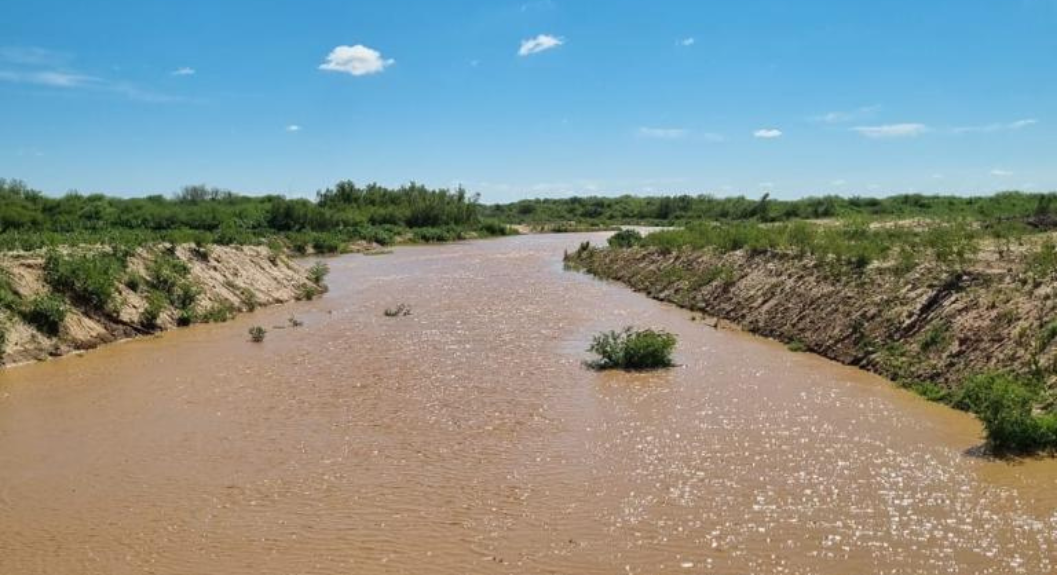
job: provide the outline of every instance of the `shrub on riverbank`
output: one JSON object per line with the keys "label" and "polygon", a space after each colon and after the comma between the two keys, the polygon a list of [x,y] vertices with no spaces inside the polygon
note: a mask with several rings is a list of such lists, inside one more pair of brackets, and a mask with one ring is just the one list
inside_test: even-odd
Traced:
{"label": "shrub on riverbank", "polygon": [[601,370],[608,369],[643,370],[669,367],[673,366],[672,355],[677,342],[676,336],[663,330],[637,329],[629,326],[620,331],[611,331],[600,333],[594,337],[588,351],[600,357],[588,363],[590,367]]}
{"label": "shrub on riverbank", "polygon": [[53,294],[46,294],[35,297],[28,303],[23,315],[26,321],[43,333],[53,336],[58,336],[68,311],[66,302],[63,297]]}
{"label": "shrub on riverbank", "polygon": [[631,229],[623,229],[610,236],[607,242],[610,247],[621,248],[627,248],[636,246],[642,243],[643,237],[637,230]]}
{"label": "shrub on riverbank", "polygon": [[953,402],[954,406],[974,413],[982,422],[986,431],[988,444],[998,453],[1024,453],[1042,450],[1052,451],[1057,448],[1057,413],[1035,413],[1034,408],[1044,390],[1041,382],[1020,378],[1008,373],[991,373],[974,377],[967,381]]}
{"label": "shrub on riverbank", "polygon": [[46,257],[44,267],[44,279],[55,291],[66,295],[73,301],[95,311],[109,311],[114,307],[116,299],[116,287],[124,271],[125,265],[123,259],[109,253],[74,255],[66,255],[56,252],[49,252]]}

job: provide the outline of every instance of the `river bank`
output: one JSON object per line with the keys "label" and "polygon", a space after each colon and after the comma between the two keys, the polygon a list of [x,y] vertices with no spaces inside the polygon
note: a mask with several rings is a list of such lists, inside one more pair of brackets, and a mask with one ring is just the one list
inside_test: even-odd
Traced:
{"label": "river bank", "polygon": [[158,244],[123,252],[118,247],[86,246],[47,251],[0,252],[0,366],[13,365],[66,354],[125,339],[159,332],[193,323],[224,321],[237,314],[315,294],[319,286],[314,287],[307,270],[282,254],[261,246],[209,246]]}
{"label": "river bank", "polygon": [[925,383],[949,389],[957,388],[970,376],[984,372],[1002,370],[1017,373],[1040,373],[1052,384],[1057,353],[1049,327],[1057,314],[1057,286],[1033,274],[1023,256],[983,251],[970,266],[956,267],[925,263],[903,271],[893,265],[877,264],[858,271],[792,252],[755,252],[745,249],[726,252],[690,248],[674,250],[652,247],[606,248],[586,247],[566,254],[566,263],[601,278],[618,281],[649,296],[736,325],[750,332],[779,340],[798,350],[804,350],[908,384]]}

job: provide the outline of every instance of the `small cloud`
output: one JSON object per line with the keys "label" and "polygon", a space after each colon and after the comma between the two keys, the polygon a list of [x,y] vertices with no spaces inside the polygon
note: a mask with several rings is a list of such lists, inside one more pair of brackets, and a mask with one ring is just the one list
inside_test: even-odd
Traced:
{"label": "small cloud", "polygon": [[693,37],[687,37],[678,41],[679,46],[688,47],[692,46],[696,43],[696,39]]}
{"label": "small cloud", "polygon": [[520,11],[524,13],[532,11],[547,10],[553,9],[556,6],[552,0],[540,0],[521,4]]}
{"label": "small cloud", "polygon": [[853,110],[841,111],[834,111],[811,118],[815,121],[831,124],[845,123],[870,117],[880,109],[880,105],[872,105],[858,108]]}
{"label": "small cloud", "polygon": [[99,79],[94,77],[72,73],[53,71],[21,72],[0,71],[0,81],[15,83],[33,84],[61,88],[78,88],[98,83]]}
{"label": "small cloud", "polygon": [[293,124],[286,126],[285,130],[288,132],[298,132],[302,130],[301,126],[296,124]]}
{"label": "small cloud", "polygon": [[564,39],[546,34],[541,34],[534,38],[528,39],[522,41],[518,52],[518,56],[527,56],[555,48],[565,43]]}
{"label": "small cloud", "polygon": [[194,68],[186,67],[181,67],[174,70],[170,73],[173,76],[191,76],[196,74],[196,70]]}
{"label": "small cloud", "polygon": [[1037,124],[1039,120],[1033,119],[1023,119],[1012,122],[1004,123],[994,123],[985,125],[957,127],[951,130],[956,134],[969,133],[989,133],[1005,131],[1012,131],[1019,130]]}
{"label": "small cloud", "polygon": [[847,181],[843,179],[837,179],[830,182],[830,185],[836,187],[841,187],[846,185]]}
{"label": "small cloud", "polygon": [[1011,171],[997,168],[990,171],[990,175],[998,177],[1007,177],[1015,174]]}
{"label": "small cloud", "polygon": [[773,139],[780,138],[783,134],[782,130],[771,128],[766,128],[762,129],[759,129],[753,132],[753,137],[761,139]]}
{"label": "small cloud", "polygon": [[658,139],[680,139],[685,137],[688,133],[687,129],[677,128],[667,128],[645,127],[640,127],[637,132],[640,137]]}
{"label": "small cloud", "polygon": [[61,67],[68,63],[72,58],[69,54],[54,51],[36,47],[4,47],[0,49],[0,60],[12,64],[28,66],[53,67]]}
{"label": "small cloud", "polygon": [[897,138],[916,137],[929,131],[929,129],[926,125],[918,123],[901,123],[897,124],[872,126],[861,126],[852,128],[852,130],[867,138],[878,139]]}
{"label": "small cloud", "polygon": [[480,66],[481,62],[481,61],[477,59],[474,59],[469,61],[469,65],[475,68]]}
{"label": "small cloud", "polygon": [[936,173],[931,176],[933,179],[940,180],[945,179],[945,175],[941,173]]}
{"label": "small cloud", "polygon": [[360,76],[379,73],[396,62],[392,59],[384,59],[380,52],[362,45],[358,44],[353,46],[342,45],[334,48],[327,57],[325,62],[319,66],[319,70],[347,73],[354,76]]}

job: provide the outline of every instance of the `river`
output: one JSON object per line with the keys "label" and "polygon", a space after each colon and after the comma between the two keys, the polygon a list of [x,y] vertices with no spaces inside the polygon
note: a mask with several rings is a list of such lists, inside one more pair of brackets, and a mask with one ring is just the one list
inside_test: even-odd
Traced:
{"label": "river", "polygon": [[[263,309],[224,324],[197,326],[0,373],[0,574],[419,574],[508,573],[629,574],[930,574],[1049,573],[1057,562],[1057,464],[1053,460],[993,461],[980,454],[981,430],[973,417],[927,402],[871,375],[749,335],[692,321],[691,313],[561,267],[561,253],[601,234],[527,236],[426,247],[401,247],[384,256],[349,255],[331,259],[330,294],[319,300]],[[630,324],[663,328],[680,335],[675,369],[646,373],[592,372],[581,365],[593,333]],[[270,329],[263,344],[249,343],[246,330],[257,323]],[[411,316],[384,318],[383,309],[410,304]],[[304,327],[278,329],[293,314]]]}

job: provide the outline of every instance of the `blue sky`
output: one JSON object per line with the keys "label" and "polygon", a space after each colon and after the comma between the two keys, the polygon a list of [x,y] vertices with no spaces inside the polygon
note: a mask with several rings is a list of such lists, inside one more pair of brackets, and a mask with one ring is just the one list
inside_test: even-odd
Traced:
{"label": "blue sky", "polygon": [[716,193],[792,197],[826,193],[880,195],[900,192],[983,193],[1004,189],[1057,190],[1057,0],[784,0],[690,1],[638,0],[432,1],[152,0],[4,0],[0,5],[0,177],[19,178],[52,194],[72,189],[127,195],[170,192],[197,181],[249,193],[307,195],[340,179],[395,184],[413,180],[436,186],[462,184],[488,201],[576,194]]}

